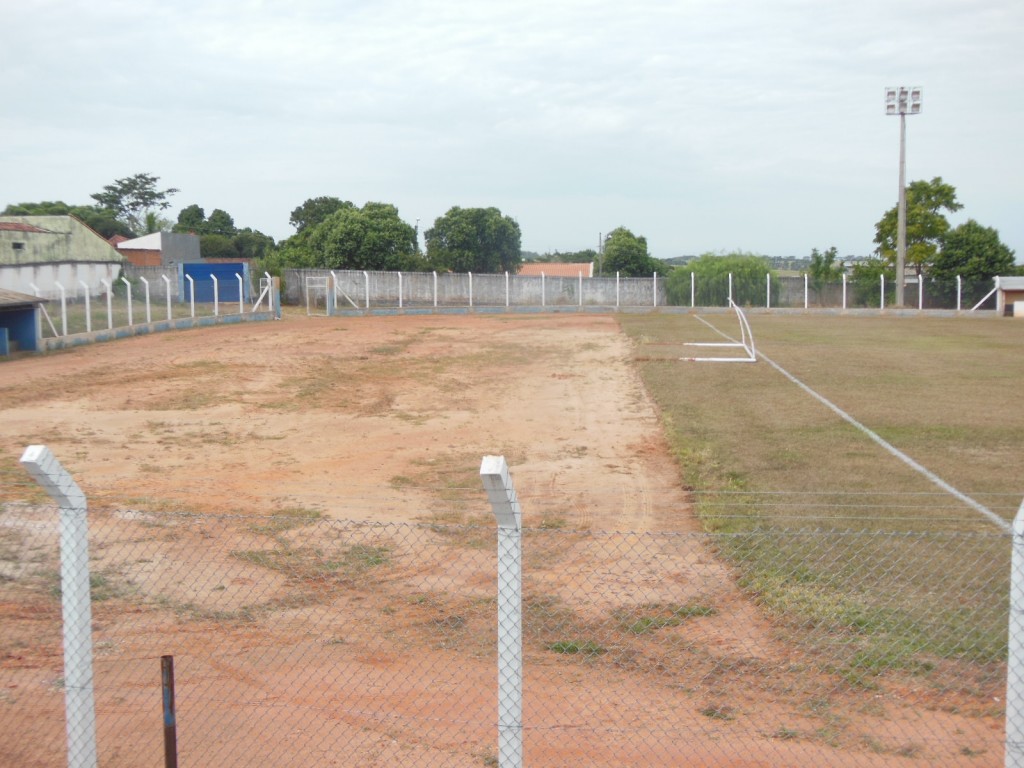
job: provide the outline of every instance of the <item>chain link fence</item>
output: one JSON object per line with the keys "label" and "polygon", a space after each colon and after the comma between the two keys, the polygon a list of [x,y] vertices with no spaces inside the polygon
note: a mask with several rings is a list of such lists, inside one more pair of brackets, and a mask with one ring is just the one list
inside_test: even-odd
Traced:
{"label": "chain link fence", "polygon": [[[521,663],[522,764],[532,766],[823,765],[1003,765],[1007,690],[1007,638],[1011,535],[1004,532],[849,530],[751,527],[727,533],[574,531],[557,525],[521,530],[521,550],[502,549],[485,502],[476,497],[479,525],[354,522],[297,507],[272,516],[209,516],[162,510],[160,503],[103,503],[87,513],[97,763],[108,768],[162,765],[165,758],[160,657],[174,657],[178,755],[182,765],[502,766],[499,678],[510,676],[499,649],[518,642],[499,621],[501,569],[521,568]],[[32,499],[0,504],[0,766],[80,765],[65,729],[69,694],[62,654],[60,527],[54,506]],[[498,552],[521,551],[521,563],[498,563]]]}

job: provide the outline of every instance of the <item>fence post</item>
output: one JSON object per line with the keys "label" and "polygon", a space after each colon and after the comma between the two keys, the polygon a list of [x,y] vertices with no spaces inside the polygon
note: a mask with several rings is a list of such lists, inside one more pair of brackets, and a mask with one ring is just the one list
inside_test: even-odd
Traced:
{"label": "fence post", "polygon": [[[243,279],[242,275],[236,272],[235,275],[238,281],[239,287],[239,315],[244,314],[244,300]],[[330,303],[328,300],[328,314],[332,314],[330,310]]]}
{"label": "fence post", "polygon": [[172,319],[171,296],[170,280],[166,274],[162,274],[161,277],[165,283],[167,320],[169,321]]}
{"label": "fence post", "polygon": [[657,308],[657,274],[655,271],[653,274],[653,306]]}
{"label": "fence post", "polygon": [[468,272],[469,288],[469,305],[471,309],[473,306],[473,276],[472,272]]}
{"label": "fence post", "polygon": [[127,305],[127,318],[129,327],[133,325],[132,289],[130,281],[126,277],[122,277],[121,280],[126,285]]}
{"label": "fence post", "polygon": [[918,275],[918,276],[918,307],[919,311],[923,311],[924,284],[923,274]]}
{"label": "fence post", "polygon": [[885,278],[884,274],[880,276],[881,289],[880,310],[884,310],[885,302]]}
{"label": "fence post", "polygon": [[544,272],[542,270],[541,275],[542,297],[541,307],[546,306],[546,280]]}
{"label": "fence post", "polygon": [[691,271],[691,284],[690,288],[691,302],[691,309],[695,307],[695,273]]}
{"label": "fence post", "polygon": [[731,307],[733,303],[733,276],[731,272],[728,275],[728,301],[727,306]]}
{"label": "fence post", "polygon": [[403,276],[401,271],[397,272],[398,278],[398,305],[399,309],[403,309]]}
{"label": "fence post", "polygon": [[847,276],[844,271],[842,278],[842,309],[845,310],[847,309]]}
{"label": "fence post", "polygon": [[1022,768],[1024,764],[1024,503],[1023,501],[1013,521],[1009,602],[1007,680],[1005,738],[1005,768]]}
{"label": "fence post", "polygon": [[766,275],[766,309],[770,309],[771,307],[770,301],[771,297],[771,274],[769,271]]}
{"label": "fence post", "polygon": [[90,586],[86,497],[74,480],[45,445],[30,445],[23,453],[20,462],[34,479],[59,505],[61,580],[61,596],[63,624],[64,671],[67,753],[67,765],[71,768],[95,768],[97,764],[96,727],[93,685]]}
{"label": "fence post", "polygon": [[804,308],[806,311],[809,307],[809,277],[807,273],[804,273]]}
{"label": "fence post", "polygon": [[957,312],[961,312],[962,290],[962,279],[960,275],[957,275],[956,278],[957,293],[957,297],[956,306]]}
{"label": "fence post", "polygon": [[581,269],[578,273],[578,306],[583,307],[583,281],[582,272]]}
{"label": "fence post", "polygon": [[144,283],[146,313],[146,320],[147,324],[152,322],[151,314],[150,295],[149,282],[145,277],[141,276],[138,278]]}
{"label": "fence post", "polygon": [[67,318],[66,295],[66,291],[63,285],[59,281],[55,281],[55,285],[58,289],[60,293],[62,327],[61,336],[67,336]]}
{"label": "fence post", "polygon": [[189,281],[190,297],[190,315],[193,319],[195,316],[195,285],[194,278],[190,275],[185,275],[185,278]]}
{"label": "fence post", "polygon": [[85,289],[84,294],[85,317],[86,323],[86,332],[91,334],[91,317],[90,294],[90,288],[88,284],[83,281],[79,280],[80,285]]}
{"label": "fence post", "polygon": [[483,456],[480,475],[498,525],[498,552],[497,563],[498,593],[497,597],[498,619],[497,643],[498,659],[498,768],[520,768],[523,764],[522,699],[523,675],[522,628],[522,544],[521,511],[504,456]]}
{"label": "fence post", "polygon": [[370,297],[369,276],[368,271],[363,270],[365,289],[365,308],[369,310],[370,304]]}
{"label": "fence post", "polygon": [[213,284],[214,312],[214,317],[219,316],[219,282],[216,276],[212,272],[210,276],[212,280]]}
{"label": "fence post", "polygon": [[438,276],[436,271],[433,271],[433,306],[436,308],[438,305]]}
{"label": "fence post", "polygon": [[112,287],[111,283],[105,280],[101,279],[101,284],[106,288],[107,300],[107,325],[109,331],[113,326],[112,319]]}

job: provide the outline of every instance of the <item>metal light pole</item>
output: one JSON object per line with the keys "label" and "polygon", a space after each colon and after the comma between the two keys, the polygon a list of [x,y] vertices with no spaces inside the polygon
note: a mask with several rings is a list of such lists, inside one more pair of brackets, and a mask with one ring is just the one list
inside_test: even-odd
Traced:
{"label": "metal light pole", "polygon": [[886,87],[885,105],[886,115],[900,115],[899,186],[897,221],[896,291],[895,296],[896,306],[902,307],[904,303],[904,291],[906,251],[906,196],[905,173],[905,148],[906,138],[905,115],[920,114],[922,106],[922,87]]}

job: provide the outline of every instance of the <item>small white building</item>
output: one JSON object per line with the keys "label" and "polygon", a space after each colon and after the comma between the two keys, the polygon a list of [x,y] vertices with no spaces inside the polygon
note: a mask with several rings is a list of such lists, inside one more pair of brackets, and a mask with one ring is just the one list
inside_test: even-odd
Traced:
{"label": "small white building", "polygon": [[996,278],[997,312],[998,316],[1009,315],[1016,317],[1024,317],[1024,276],[1001,276]]}

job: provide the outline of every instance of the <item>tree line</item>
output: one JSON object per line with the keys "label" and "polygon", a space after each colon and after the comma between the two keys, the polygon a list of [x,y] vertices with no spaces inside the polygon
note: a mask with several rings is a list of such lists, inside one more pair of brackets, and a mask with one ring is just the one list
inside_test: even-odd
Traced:
{"label": "tree line", "polygon": [[[334,196],[311,197],[291,211],[289,221],[296,233],[278,242],[256,229],[237,227],[230,213],[217,207],[208,214],[196,203],[182,208],[174,222],[163,216],[178,188],[159,189],[159,176],[141,173],[116,180],[91,196],[93,204],[69,205],[59,201],[7,205],[2,215],[72,215],[108,239],[116,235],[131,237],[162,231],[197,234],[203,258],[252,258],[259,270],[278,274],[286,267],[396,271],[442,271],[488,273],[517,272],[524,259],[519,223],[496,208],[451,208],[424,231],[425,250],[420,249],[418,228],[402,220],[395,205],[371,201],[361,206]],[[957,275],[970,282],[983,282],[998,274],[1024,273],[1014,262],[1014,252],[1001,242],[997,231],[971,219],[953,229],[944,213],[962,210],[955,188],[938,177],[928,181],[916,181],[907,186],[906,263],[922,278],[938,283],[952,282]],[[565,253],[528,254],[538,261],[595,262],[595,275],[638,277],[667,273],[669,295],[688,296],[690,273],[700,276],[703,285],[720,282],[733,274],[734,287],[749,283],[763,297],[764,274],[772,272],[765,258],[750,253],[706,254],[687,264],[675,267],[651,256],[645,238],[620,225],[603,237],[599,248]],[[893,205],[875,225],[875,252],[868,259],[845,265],[834,247],[811,251],[808,274],[816,289],[848,274],[856,285],[875,286],[881,277],[895,281],[897,210]]]}

